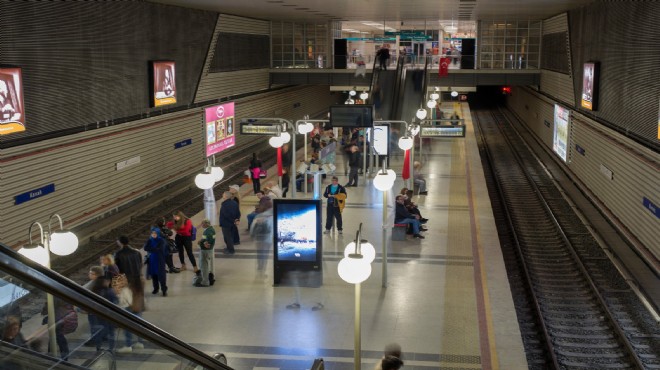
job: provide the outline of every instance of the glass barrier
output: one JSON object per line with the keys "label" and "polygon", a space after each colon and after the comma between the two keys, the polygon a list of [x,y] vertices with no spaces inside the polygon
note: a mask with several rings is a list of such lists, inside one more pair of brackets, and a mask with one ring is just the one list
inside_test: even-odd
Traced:
{"label": "glass barrier", "polygon": [[[118,295],[127,294],[119,289],[113,289],[109,281],[90,273],[90,281],[84,288],[40,266],[32,266],[23,258],[0,244],[0,359],[0,369],[6,370],[40,369],[131,369],[140,368],[221,369],[232,369],[217,360],[191,347],[141,319],[137,315],[116,306]],[[53,312],[55,319],[49,321],[49,312]]]}

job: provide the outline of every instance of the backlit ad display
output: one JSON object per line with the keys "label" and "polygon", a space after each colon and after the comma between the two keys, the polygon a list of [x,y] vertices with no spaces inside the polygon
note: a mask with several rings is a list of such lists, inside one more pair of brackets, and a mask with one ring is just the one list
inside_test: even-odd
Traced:
{"label": "backlit ad display", "polygon": [[389,155],[389,139],[390,141],[389,132],[389,125],[374,124],[373,129],[373,135],[374,137],[372,141],[371,134],[371,130],[369,129],[366,130],[367,135],[367,139],[369,143],[373,143],[373,147],[377,155]]}
{"label": "backlit ad display", "polygon": [[583,78],[581,100],[581,106],[586,109],[594,111],[597,109],[597,96],[598,92],[599,70],[599,65],[595,62],[586,62],[583,66]]}
{"label": "backlit ad display", "polygon": [[274,199],[274,226],[275,260],[276,264],[282,262],[304,262],[311,263],[320,262],[321,250],[321,201],[308,199]]}
{"label": "backlit ad display", "polygon": [[25,131],[25,113],[23,95],[22,75],[20,68],[0,68],[0,135],[5,135]]}
{"label": "backlit ad display", "polygon": [[567,158],[568,138],[568,134],[570,122],[570,110],[561,106],[555,103],[554,114],[554,121],[553,144],[553,151],[558,155],[566,162]]}
{"label": "backlit ad display", "polygon": [[153,73],[152,77],[153,81],[153,106],[156,107],[174,104],[177,102],[176,97],[175,61],[152,61],[152,67]]}
{"label": "backlit ad display", "polygon": [[235,125],[234,102],[232,102],[210,107],[205,109],[205,121],[206,143],[206,153],[207,157],[211,156],[235,145]]}

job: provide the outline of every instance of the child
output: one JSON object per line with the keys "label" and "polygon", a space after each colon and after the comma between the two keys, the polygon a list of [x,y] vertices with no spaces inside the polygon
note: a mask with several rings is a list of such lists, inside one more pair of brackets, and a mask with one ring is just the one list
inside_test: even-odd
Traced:
{"label": "child", "polygon": [[202,237],[198,243],[200,250],[200,261],[201,281],[197,280],[194,285],[197,287],[205,287],[212,286],[215,281],[213,272],[214,270],[214,253],[213,249],[215,244],[215,231],[208,219],[202,220],[202,226],[204,229],[202,233]]}

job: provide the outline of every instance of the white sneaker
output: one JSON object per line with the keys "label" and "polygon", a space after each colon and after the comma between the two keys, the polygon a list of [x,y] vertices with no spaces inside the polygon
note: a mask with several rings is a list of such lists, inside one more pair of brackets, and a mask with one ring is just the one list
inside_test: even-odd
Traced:
{"label": "white sneaker", "polygon": [[326,230],[322,233],[325,234],[329,234],[330,232],[330,230]]}
{"label": "white sneaker", "polygon": [[136,342],[138,343],[133,344],[132,348],[135,349],[144,349],[144,344],[140,342]]}
{"label": "white sneaker", "polygon": [[131,353],[132,351],[132,347],[126,346],[119,348],[115,351],[118,353]]}
{"label": "white sneaker", "polygon": [[338,230],[338,232],[340,235],[343,234],[343,230]]}

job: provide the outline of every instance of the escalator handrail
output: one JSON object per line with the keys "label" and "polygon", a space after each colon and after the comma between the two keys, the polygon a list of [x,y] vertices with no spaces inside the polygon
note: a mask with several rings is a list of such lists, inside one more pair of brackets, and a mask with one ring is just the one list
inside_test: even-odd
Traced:
{"label": "escalator handrail", "polygon": [[405,56],[400,55],[397,59],[397,66],[396,70],[395,81],[392,98],[390,114],[390,119],[400,119],[399,114],[400,93],[402,90],[401,85],[402,87],[403,71],[405,63]]}
{"label": "escalator handrail", "polygon": [[429,63],[429,59],[433,57],[431,56],[425,56],[425,63],[423,73],[422,95],[421,98],[420,107],[426,109],[426,100],[428,85],[428,80],[427,75]]}
{"label": "escalator handrail", "polygon": [[221,363],[205,353],[193,347],[167,332],[100,297],[69,279],[22,256],[0,241],[0,269],[25,283],[58,297],[64,297],[70,303],[88,312],[92,312],[120,327],[130,330],[135,334],[185,359],[196,363],[210,369],[222,369],[233,370],[228,366]]}
{"label": "escalator handrail", "polygon": [[374,58],[374,61],[372,66],[372,70],[371,79],[369,87],[369,104],[373,104],[374,91],[374,87],[377,82],[379,77],[380,69],[376,70],[376,63],[378,58]]}

